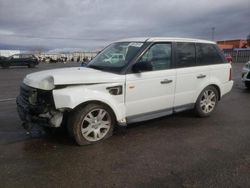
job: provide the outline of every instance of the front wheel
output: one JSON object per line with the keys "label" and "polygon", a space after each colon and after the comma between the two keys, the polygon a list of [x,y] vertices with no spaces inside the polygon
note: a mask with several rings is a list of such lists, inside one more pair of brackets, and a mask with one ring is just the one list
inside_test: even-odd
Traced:
{"label": "front wheel", "polygon": [[86,145],[95,143],[105,139],[109,137],[113,134],[113,132],[115,121],[114,115],[111,109],[101,104],[88,104],[88,105],[81,107],[80,107],[73,112],[69,118],[68,127],[69,132],[73,137],[78,145]]}
{"label": "front wheel", "polygon": [[218,101],[218,92],[216,88],[212,86],[208,86],[201,92],[196,102],[195,106],[195,110],[198,116],[202,117],[206,117],[210,115],[215,109],[217,105]]}
{"label": "front wheel", "polygon": [[35,67],[35,63],[31,62],[33,63],[29,63],[28,66],[28,68],[34,68]]}
{"label": "front wheel", "polygon": [[3,62],[1,66],[2,66],[3,69],[8,69],[10,65],[11,64],[7,62]]}

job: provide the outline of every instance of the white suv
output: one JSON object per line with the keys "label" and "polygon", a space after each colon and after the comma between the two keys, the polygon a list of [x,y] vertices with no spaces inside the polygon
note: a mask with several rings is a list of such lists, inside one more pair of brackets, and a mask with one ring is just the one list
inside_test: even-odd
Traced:
{"label": "white suv", "polygon": [[[86,67],[66,68],[43,71],[27,75],[22,83],[20,94],[17,98],[17,103],[19,115],[23,122],[25,128],[30,129],[35,123],[45,127],[60,127],[66,121],[69,132],[74,138],[78,145],[83,145],[94,143],[107,138],[112,135],[115,125],[124,126],[129,123],[143,121],[171,114],[185,110],[194,108],[198,115],[202,117],[209,116],[214,110],[220,98],[232,89],[233,83],[231,79],[231,65],[226,60],[214,42],[194,39],[168,38],[135,38],[116,42],[108,46],[91,61]],[[110,63],[105,60],[113,54],[121,54],[125,57],[119,61]]]}

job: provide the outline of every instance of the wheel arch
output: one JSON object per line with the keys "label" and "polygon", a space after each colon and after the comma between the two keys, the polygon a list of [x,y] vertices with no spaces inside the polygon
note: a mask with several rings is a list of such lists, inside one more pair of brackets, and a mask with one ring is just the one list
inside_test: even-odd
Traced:
{"label": "wheel arch", "polygon": [[74,111],[80,108],[82,108],[88,105],[89,104],[99,104],[103,105],[111,110],[113,114],[116,121],[117,121],[117,115],[112,107],[108,104],[102,101],[98,100],[88,100],[90,101],[86,101],[79,104],[72,109],[70,110],[73,111]]}
{"label": "wheel arch", "polygon": [[221,98],[221,91],[219,86],[215,84],[212,84],[207,86],[208,87],[209,86],[213,86],[215,89],[216,87],[216,89],[218,93],[218,102]]}
{"label": "wheel arch", "polygon": [[218,101],[220,101],[221,97],[221,89],[219,85],[215,83],[211,83],[211,84],[204,85],[204,86],[200,88],[200,89],[196,94],[194,100],[194,102],[196,102],[199,96],[203,90],[207,87],[211,86],[215,88],[217,90],[218,94]]}

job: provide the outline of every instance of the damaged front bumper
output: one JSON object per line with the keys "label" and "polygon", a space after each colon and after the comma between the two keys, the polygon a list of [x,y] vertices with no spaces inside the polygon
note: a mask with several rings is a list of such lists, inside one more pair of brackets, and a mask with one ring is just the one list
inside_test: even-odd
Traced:
{"label": "damaged front bumper", "polygon": [[54,108],[53,101],[52,92],[46,91],[40,91],[37,89],[29,87],[23,84],[21,87],[20,91],[20,95],[17,97],[16,101],[17,107],[17,111],[21,120],[23,121],[23,126],[26,130],[30,130],[35,125],[51,127],[60,127],[63,119],[63,112],[59,111]]}

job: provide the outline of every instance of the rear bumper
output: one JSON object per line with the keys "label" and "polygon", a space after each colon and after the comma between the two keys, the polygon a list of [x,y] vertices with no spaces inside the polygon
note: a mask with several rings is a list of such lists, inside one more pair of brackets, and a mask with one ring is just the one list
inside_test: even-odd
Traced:
{"label": "rear bumper", "polygon": [[230,81],[229,81],[223,84],[221,88],[221,96],[222,96],[230,92],[232,89],[234,81],[232,80]]}

